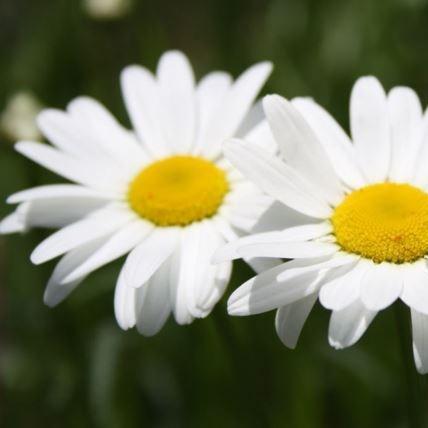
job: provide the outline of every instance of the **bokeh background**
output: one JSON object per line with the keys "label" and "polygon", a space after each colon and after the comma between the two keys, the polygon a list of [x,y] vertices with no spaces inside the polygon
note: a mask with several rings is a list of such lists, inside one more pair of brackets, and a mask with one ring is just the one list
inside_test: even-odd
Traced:
{"label": "bokeh background", "polygon": [[[35,230],[21,236],[0,237],[0,427],[9,427],[237,427],[348,427],[408,427],[410,420],[422,427],[427,422],[414,415],[418,405],[425,411],[427,406],[425,379],[414,374],[404,308],[388,309],[379,315],[361,341],[351,349],[335,352],[327,343],[328,312],[317,306],[305,327],[297,350],[287,350],[275,335],[272,313],[246,318],[227,317],[224,297],[209,317],[183,328],[170,321],[158,336],[147,340],[134,331],[122,332],[116,324],[113,313],[113,291],[121,260],[92,274],[65,302],[53,310],[42,305],[42,293],[54,262],[38,267],[32,266],[27,256],[46,232]],[[85,94],[96,97],[127,125],[118,79],[121,68],[131,63],[141,63],[153,69],[163,50],[181,48],[191,59],[198,77],[213,69],[226,69],[237,75],[252,63],[266,59],[273,61],[276,69],[263,92],[276,92],[286,96],[311,95],[335,114],[343,126],[348,127],[348,100],[352,84],[359,75],[374,74],[388,87],[404,84],[415,88],[426,106],[428,99],[428,0],[269,0],[132,1],[116,14],[101,16],[78,0],[0,0],[0,111],[6,108],[11,96],[22,90],[33,93],[42,105],[62,108],[75,96]],[[13,152],[13,135],[3,130],[0,139],[0,198],[3,202],[8,194],[30,186],[58,182],[58,178]],[[252,274],[248,267],[237,263],[228,293]],[[409,391],[406,370],[417,384]],[[4,215],[12,210],[2,202],[0,214]],[[398,318],[404,327],[396,328]]]}

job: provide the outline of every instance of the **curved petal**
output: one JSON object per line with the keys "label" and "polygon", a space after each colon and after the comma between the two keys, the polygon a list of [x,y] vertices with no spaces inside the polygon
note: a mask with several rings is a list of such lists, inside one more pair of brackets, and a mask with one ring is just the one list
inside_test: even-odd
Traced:
{"label": "curved petal", "polygon": [[401,294],[403,287],[403,277],[401,273],[401,266],[385,262],[378,264],[372,264],[365,273],[361,281],[361,300],[366,307],[371,310],[376,311],[384,309],[393,303]]}
{"label": "curved petal", "polygon": [[129,254],[124,266],[124,272],[125,278],[129,286],[137,288],[143,286],[151,277],[163,263],[166,260],[170,257],[177,245],[178,231],[176,228],[164,228],[162,229],[156,229],[140,244]]}
{"label": "curved petal", "polygon": [[88,217],[67,226],[52,234],[38,245],[31,254],[31,261],[36,264],[40,264],[72,250],[84,244],[107,235],[118,229],[123,225],[131,221],[133,216],[128,210],[112,207],[105,207],[93,213]]}
{"label": "curved petal", "polygon": [[106,241],[102,238],[94,240],[71,251],[61,258],[55,267],[46,287],[44,294],[44,303],[50,307],[53,307],[60,303],[85,279],[86,275],[79,277],[72,281],[66,283],[62,283],[63,279],[78,266],[94,253]]}
{"label": "curved petal", "polygon": [[140,66],[133,65],[127,67],[122,71],[121,78],[121,84],[124,101],[133,126],[142,143],[153,156],[157,158],[167,156],[169,152],[169,148],[164,139],[162,133],[162,126],[160,122],[161,114],[160,96],[158,85],[152,73],[145,68]]}
{"label": "curved petal", "polygon": [[115,290],[114,303],[114,308],[115,316],[119,326],[124,330],[134,327],[136,323],[136,293],[137,289],[129,286],[126,280],[124,272],[124,268],[122,268],[119,275]]}
{"label": "curved petal", "polygon": [[329,330],[329,343],[336,349],[342,349],[350,346],[356,343],[362,336],[365,332],[377,313],[366,308],[359,299],[345,308],[338,311],[333,311],[330,319]]}
{"label": "curved petal", "polygon": [[208,157],[216,157],[221,150],[221,144],[226,138],[230,138],[234,136],[243,120],[249,111],[256,97],[270,74],[272,70],[272,64],[268,62],[263,62],[254,65],[248,69],[238,77],[226,95],[213,118],[207,130],[206,150],[204,149],[203,154]]}
{"label": "curved petal", "polygon": [[192,68],[186,56],[182,53],[178,51],[170,51],[163,54],[158,62],[157,73],[159,92],[161,103],[161,116],[163,133],[170,148],[173,153],[187,153],[191,148],[194,141],[196,126],[196,110],[195,87],[194,77]]}
{"label": "curved petal", "polygon": [[373,183],[383,181],[387,178],[390,164],[391,146],[386,95],[381,85],[377,79],[373,77],[364,77],[357,80],[352,91],[350,105],[350,116],[351,132],[355,147],[356,155],[360,165],[368,181]]}
{"label": "curved petal", "polygon": [[139,333],[149,337],[154,335],[161,330],[168,318],[171,312],[169,280],[170,270],[170,264],[168,259],[158,270],[144,286],[136,290],[136,307],[137,319],[136,323]]}
{"label": "curved petal", "polygon": [[224,152],[228,159],[249,179],[267,193],[274,198],[288,206],[309,216],[320,218],[328,218],[331,214],[332,210],[328,203],[322,200],[318,199],[316,188],[308,183],[292,169],[278,158],[274,156],[268,155],[258,148],[235,139],[229,141],[224,144]]}
{"label": "curved petal", "polygon": [[411,311],[412,326],[413,340],[413,349],[415,364],[417,369],[420,374],[424,374],[428,373],[428,315],[420,313],[413,309]]}
{"label": "curved petal", "polygon": [[428,271],[425,260],[421,260],[421,261],[411,264],[404,265],[402,271],[404,285],[402,293],[400,297],[407,305],[418,312],[428,315]]}
{"label": "curved petal", "polygon": [[275,326],[277,334],[284,345],[292,349],[296,347],[299,337],[307,318],[309,315],[318,297],[317,293],[313,293],[313,294],[303,298],[289,305],[282,307],[277,311],[275,319]]}
{"label": "curved petal", "polygon": [[404,87],[395,87],[388,93],[388,111],[390,120],[392,145],[391,150],[391,162],[389,174],[389,180],[399,182],[406,182],[410,181],[414,174],[414,167],[421,141],[422,131],[422,109],[419,98],[412,89]]}
{"label": "curved petal", "polygon": [[293,98],[292,103],[300,112],[311,127],[317,137],[330,160],[332,166],[340,179],[350,187],[354,189],[364,186],[366,184],[366,180],[355,159],[355,150],[349,137],[331,115],[318,104],[309,98]]}
{"label": "curved petal", "polygon": [[362,278],[365,273],[370,266],[371,265],[362,260],[360,260],[350,271],[339,277],[323,285],[320,291],[319,299],[322,305],[326,308],[338,311],[343,309],[359,298]]}
{"label": "curved petal", "polygon": [[337,204],[343,199],[343,190],[338,178],[325,152],[313,131],[300,113],[289,101],[277,95],[271,95],[264,97],[263,102],[266,116],[280,151],[286,162],[308,180],[312,185],[316,185],[319,192],[325,200],[332,204]]}

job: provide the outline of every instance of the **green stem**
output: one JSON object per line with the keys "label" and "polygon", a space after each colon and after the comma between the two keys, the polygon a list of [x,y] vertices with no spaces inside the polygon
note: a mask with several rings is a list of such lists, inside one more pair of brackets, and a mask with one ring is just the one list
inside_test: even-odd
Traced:
{"label": "green stem", "polygon": [[398,332],[400,351],[406,386],[406,394],[408,417],[408,424],[409,428],[423,428],[423,417],[422,390],[420,380],[420,376],[417,372],[413,361],[411,329],[409,313],[407,309],[404,305],[397,303],[395,306],[396,323]]}

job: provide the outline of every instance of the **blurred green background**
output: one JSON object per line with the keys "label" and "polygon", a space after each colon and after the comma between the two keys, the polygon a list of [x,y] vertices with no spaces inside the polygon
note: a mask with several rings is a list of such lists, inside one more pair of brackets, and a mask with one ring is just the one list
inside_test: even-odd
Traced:
{"label": "blurred green background", "polygon": [[[29,252],[47,232],[35,230],[25,235],[0,237],[0,427],[299,427],[408,427],[408,396],[394,308],[381,312],[359,344],[345,351],[335,351],[327,345],[328,312],[317,306],[305,327],[297,350],[287,350],[276,336],[273,325],[274,313],[245,318],[227,318],[225,304],[229,292],[252,274],[249,268],[237,263],[229,290],[210,317],[183,328],[170,321],[158,336],[147,340],[134,331],[122,332],[116,324],[113,312],[113,289],[121,260],[96,272],[60,306],[52,310],[42,304],[42,293],[54,262],[36,268],[28,261]],[[142,63],[153,70],[162,51],[173,48],[181,49],[190,57],[198,77],[213,69],[226,69],[237,75],[256,60],[273,60],[276,69],[264,90],[288,96],[311,95],[329,109],[346,128],[349,92],[355,79],[362,74],[376,74],[387,88],[401,83],[415,88],[426,106],[428,99],[428,0],[373,0],[239,0],[135,1],[121,18],[99,19],[88,14],[79,0],[1,0],[0,5],[0,110],[4,109],[9,98],[22,89],[33,92],[44,105],[62,108],[76,95],[87,94],[97,98],[124,122],[128,124],[119,89],[119,71],[129,63]],[[0,141],[0,200],[9,194],[29,186],[57,182],[57,178],[13,152],[12,142],[5,134]],[[418,376],[421,404],[427,408],[425,378]],[[2,216],[12,210],[2,203],[0,210]],[[410,353],[409,335],[403,338]]]}

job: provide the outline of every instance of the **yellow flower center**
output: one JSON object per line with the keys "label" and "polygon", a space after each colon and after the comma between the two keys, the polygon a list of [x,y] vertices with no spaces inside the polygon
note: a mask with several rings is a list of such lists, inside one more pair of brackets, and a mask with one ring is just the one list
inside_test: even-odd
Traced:
{"label": "yellow flower center", "polygon": [[335,210],[331,219],[338,244],[347,252],[355,253],[379,263],[384,261],[396,263],[411,262],[423,257],[428,253],[428,194],[417,188],[407,184],[382,183],[371,185],[355,191],[348,195],[344,200]]}
{"label": "yellow flower center", "polygon": [[213,216],[221,205],[229,187],[225,172],[212,163],[201,158],[190,156],[173,156],[155,162],[141,171],[130,184],[128,196],[131,207],[142,217],[159,226],[184,226],[196,221]]}

